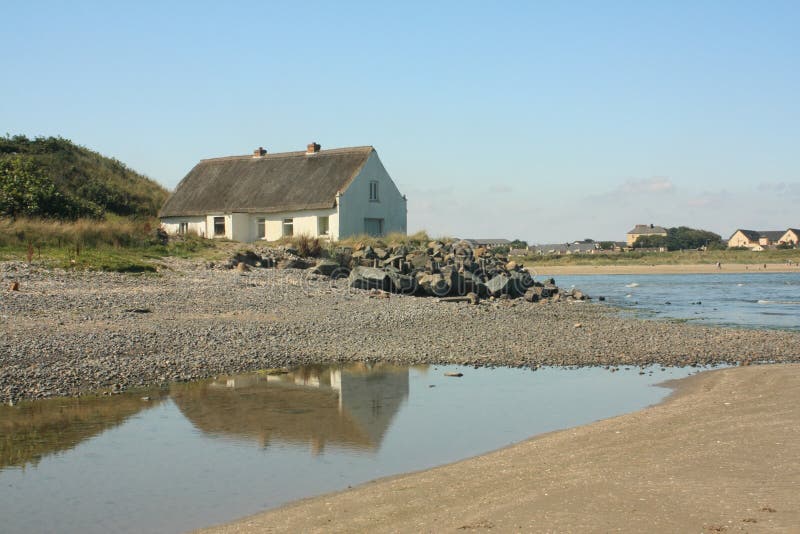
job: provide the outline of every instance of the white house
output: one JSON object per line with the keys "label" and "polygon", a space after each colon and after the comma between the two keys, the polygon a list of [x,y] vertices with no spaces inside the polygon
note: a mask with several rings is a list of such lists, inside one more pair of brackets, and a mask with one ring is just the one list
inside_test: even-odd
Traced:
{"label": "white house", "polygon": [[334,240],[360,234],[380,236],[393,232],[405,233],[407,229],[406,197],[400,193],[372,146],[321,150],[320,144],[312,143],[303,151],[269,154],[261,147],[251,155],[226,157],[201,160],[178,185],[159,213],[162,225],[168,234],[194,233],[207,238],[225,238],[237,241],[275,240],[282,237],[302,234]]}

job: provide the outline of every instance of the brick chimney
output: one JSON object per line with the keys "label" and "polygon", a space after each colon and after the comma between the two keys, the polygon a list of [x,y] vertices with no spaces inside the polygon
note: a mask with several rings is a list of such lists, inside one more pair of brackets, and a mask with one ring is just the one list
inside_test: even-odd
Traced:
{"label": "brick chimney", "polygon": [[266,151],[263,147],[259,147],[259,148],[254,150],[253,153],[253,157],[256,158],[265,156],[267,153],[267,149]]}
{"label": "brick chimney", "polygon": [[315,142],[311,142],[313,143],[308,144],[306,154],[312,154],[317,153],[320,151],[321,147],[322,146]]}

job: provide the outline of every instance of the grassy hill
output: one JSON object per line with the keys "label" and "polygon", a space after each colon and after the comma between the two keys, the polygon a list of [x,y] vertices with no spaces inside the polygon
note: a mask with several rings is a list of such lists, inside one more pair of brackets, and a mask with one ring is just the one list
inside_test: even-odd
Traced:
{"label": "grassy hill", "polygon": [[32,139],[19,135],[0,137],[0,216],[18,217],[23,216],[65,219],[90,218],[102,218],[110,214],[123,216],[154,217],[168,195],[167,190],[154,181],[132,170],[118,160],[104,156],[60,137],[39,137]]}

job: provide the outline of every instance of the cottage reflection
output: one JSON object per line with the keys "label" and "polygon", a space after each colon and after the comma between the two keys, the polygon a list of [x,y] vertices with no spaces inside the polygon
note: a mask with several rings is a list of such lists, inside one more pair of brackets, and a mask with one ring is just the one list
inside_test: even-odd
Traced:
{"label": "cottage reflection", "polygon": [[395,415],[408,396],[409,388],[409,368],[378,364],[354,364],[340,367],[308,366],[280,375],[251,374],[220,378],[207,383],[175,386],[172,391],[172,398],[181,411],[194,426],[207,434],[238,440],[255,440],[265,447],[273,443],[308,445],[315,454],[322,452],[327,445],[369,450],[378,448]]}
{"label": "cottage reflection", "polygon": [[143,392],[129,393],[105,397],[61,398],[22,403],[16,406],[0,406],[0,467],[35,465],[45,456],[68,450],[87,440],[121,424],[136,413],[159,404],[160,391],[148,392],[152,399],[149,403],[141,399]]}

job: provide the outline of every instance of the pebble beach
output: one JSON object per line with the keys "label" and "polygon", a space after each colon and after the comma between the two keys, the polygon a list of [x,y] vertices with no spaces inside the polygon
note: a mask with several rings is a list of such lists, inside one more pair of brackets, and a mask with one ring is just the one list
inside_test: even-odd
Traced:
{"label": "pebble beach", "polygon": [[[5,402],[65,395],[106,394],[176,381],[186,381],[224,374],[301,365],[355,361],[525,367],[564,366],[674,366],[800,361],[800,334],[786,331],[713,328],[671,322],[624,318],[613,308],[597,300],[529,303],[522,300],[483,300],[479,305],[351,289],[344,280],[339,282],[301,270],[254,269],[249,271],[210,269],[200,262],[170,260],[155,275],[56,270],[20,262],[0,262],[0,398]],[[8,290],[16,280],[20,290]]]}

